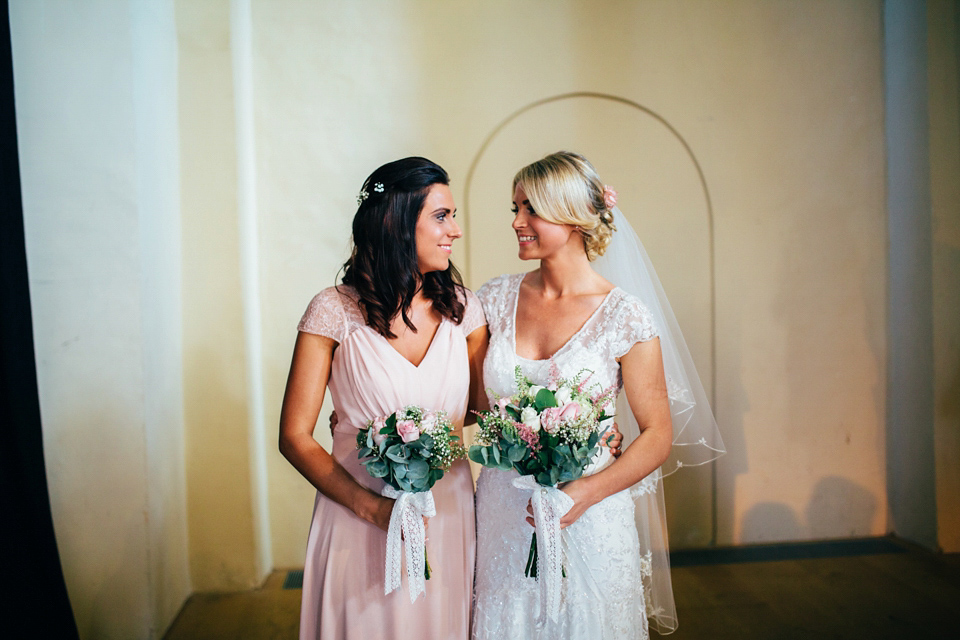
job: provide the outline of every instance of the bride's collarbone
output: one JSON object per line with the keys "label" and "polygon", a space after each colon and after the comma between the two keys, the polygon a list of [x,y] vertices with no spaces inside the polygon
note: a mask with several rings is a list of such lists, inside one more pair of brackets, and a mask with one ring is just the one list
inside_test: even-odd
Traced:
{"label": "bride's collarbone", "polygon": [[516,351],[519,356],[530,359],[539,360],[548,359],[572,340],[594,316],[610,292],[580,296],[566,300],[556,300],[548,301],[529,299],[518,303],[515,329]]}

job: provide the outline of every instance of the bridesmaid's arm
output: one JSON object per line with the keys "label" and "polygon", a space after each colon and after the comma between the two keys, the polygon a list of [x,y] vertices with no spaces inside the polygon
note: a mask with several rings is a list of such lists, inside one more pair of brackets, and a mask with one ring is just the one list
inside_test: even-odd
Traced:
{"label": "bridesmaid's arm", "polygon": [[312,437],[331,372],[333,353],[338,343],[327,337],[301,332],[297,338],[281,411],[279,437],[279,450],[292,465],[325,496],[351,510],[359,517],[387,531],[394,501],[377,495],[362,486]]}
{"label": "bridesmaid's arm", "polygon": [[660,467],[668,457],[672,446],[672,422],[666,388],[659,338],[649,341],[636,343],[620,360],[625,393],[640,429],[640,434],[614,463],[599,473],[571,482],[562,489],[576,501],[574,507],[561,518],[561,528],[570,525],[591,506],[607,497],[632,486]]}
{"label": "bridesmaid's arm", "polygon": [[468,402],[468,409],[464,423],[468,425],[476,422],[476,417],[473,411],[483,411],[488,409],[488,402],[483,383],[483,364],[489,341],[489,332],[486,324],[472,331],[466,338],[470,372],[470,386]]}

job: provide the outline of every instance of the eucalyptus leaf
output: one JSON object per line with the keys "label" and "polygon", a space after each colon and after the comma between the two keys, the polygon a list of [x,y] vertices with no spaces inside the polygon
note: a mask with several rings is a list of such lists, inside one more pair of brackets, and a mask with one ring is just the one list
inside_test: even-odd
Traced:
{"label": "eucalyptus leaf", "polygon": [[521,460],[525,457],[526,452],[526,448],[520,445],[513,445],[508,448],[507,455],[508,459],[513,463],[517,462]]}
{"label": "eucalyptus leaf", "polygon": [[385,457],[396,462],[406,462],[409,456],[400,444],[394,444],[387,449],[385,453]]}
{"label": "eucalyptus leaf", "polygon": [[375,478],[382,478],[387,476],[389,472],[389,468],[386,462],[381,460],[373,460],[365,465],[370,475]]}
{"label": "eucalyptus leaf", "polygon": [[483,454],[484,447],[478,445],[471,445],[468,451],[468,456],[470,460],[478,464],[483,465],[485,462],[485,458]]}
{"label": "eucalyptus leaf", "polygon": [[428,476],[430,468],[428,463],[425,460],[415,459],[408,462],[407,475],[411,480],[425,478]]}
{"label": "eucalyptus leaf", "polygon": [[558,406],[558,404],[554,393],[548,389],[541,389],[537,394],[534,401],[534,405],[538,412],[544,409]]}

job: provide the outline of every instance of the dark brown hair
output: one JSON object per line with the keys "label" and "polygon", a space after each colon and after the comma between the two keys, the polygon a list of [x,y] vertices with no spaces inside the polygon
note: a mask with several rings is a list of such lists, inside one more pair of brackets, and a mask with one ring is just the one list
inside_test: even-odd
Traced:
{"label": "dark brown hair", "polygon": [[391,321],[399,313],[407,326],[417,331],[408,315],[412,301],[419,287],[440,314],[458,324],[462,321],[464,312],[462,278],[452,262],[445,271],[420,273],[417,259],[416,226],[420,212],[431,186],[435,184],[449,185],[449,175],[438,165],[422,157],[409,157],[386,164],[374,171],[365,181],[361,193],[362,198],[353,221],[353,251],[344,268],[343,284],[353,287],[359,295],[359,303],[367,324],[386,338],[397,337],[390,330]]}

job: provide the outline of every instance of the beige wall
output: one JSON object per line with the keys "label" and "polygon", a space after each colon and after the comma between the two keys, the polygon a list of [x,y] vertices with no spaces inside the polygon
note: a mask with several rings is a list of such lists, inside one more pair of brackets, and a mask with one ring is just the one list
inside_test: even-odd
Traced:
{"label": "beige wall", "polygon": [[[473,288],[493,275],[529,267],[516,261],[509,229],[509,179],[519,165],[561,147],[582,150],[621,194],[621,203],[646,243],[690,342],[730,453],[715,465],[671,477],[666,488],[675,547],[880,535],[888,530],[884,424],[887,353],[882,4],[877,0],[839,2],[697,1],[353,2],[185,0],[157,4],[115,0],[90,5],[22,1],[11,6],[27,235],[47,460],[55,522],[72,602],[85,637],[146,637],[165,625],[187,591],[250,588],[271,568],[301,565],[314,491],[276,451],[276,424],[297,321],[313,293],[333,283],[346,254],[356,194],[365,176],[381,163],[407,155],[425,155],[447,167],[468,235],[454,250]],[[938,508],[941,546],[958,549],[957,397],[957,119],[955,3],[930,2],[931,165],[933,174]],[[178,77],[155,86],[131,25],[147,6],[166,7],[157,28],[171,47],[149,59],[177,68]],[[507,116],[543,98],[584,90],[624,98],[642,108],[596,97],[561,100],[530,109],[490,137]],[[180,166],[149,164],[175,147]],[[164,97],[160,114],[150,106],[145,84]],[[329,445],[325,411],[316,438]],[[476,160],[468,200],[465,181]]]}
{"label": "beige wall", "polygon": [[[485,138],[507,115],[536,100],[572,91],[600,91],[636,101],[666,119],[686,139],[702,166],[713,204],[716,290],[716,412],[731,451],[717,466],[717,523],[710,522],[711,473],[667,482],[674,541],[687,545],[720,544],[878,534],[886,532],[883,426],[885,241],[880,3],[549,3],[456,5],[420,3],[421,9],[392,16],[361,2],[345,7],[273,2],[254,4],[254,44],[263,288],[266,415],[277,415],[296,319],[314,291],[331,284],[342,257],[355,193],[367,173],[383,161],[414,152],[429,156],[447,167],[471,235],[457,251],[471,285],[522,266],[510,259],[508,183],[518,164],[560,147],[583,148],[618,189],[639,229],[654,239],[649,248],[690,335],[696,360],[710,380],[709,271],[706,203],[689,161],[676,139],[647,115],[600,101],[544,106],[518,119],[496,139],[478,166],[469,203],[464,200],[465,175]],[[295,564],[302,556],[311,489],[275,454],[269,473],[275,561]]]}
{"label": "beige wall", "polygon": [[184,273],[183,296],[185,408],[191,572],[197,590],[247,589],[262,580],[264,570],[257,563],[252,477],[248,431],[251,400],[246,386],[248,361],[245,349],[240,254],[240,233],[237,209],[238,188],[229,2],[183,2],[176,3],[178,37],[180,50],[180,97]]}

